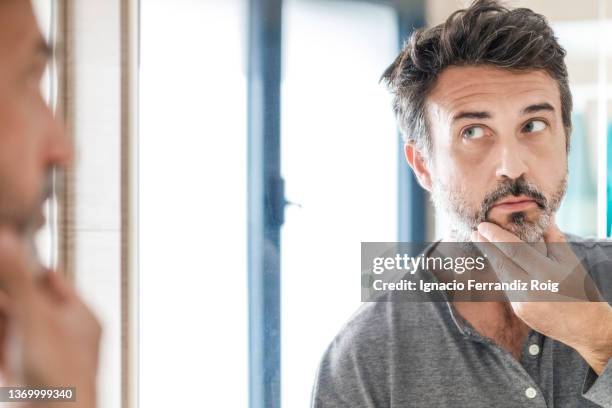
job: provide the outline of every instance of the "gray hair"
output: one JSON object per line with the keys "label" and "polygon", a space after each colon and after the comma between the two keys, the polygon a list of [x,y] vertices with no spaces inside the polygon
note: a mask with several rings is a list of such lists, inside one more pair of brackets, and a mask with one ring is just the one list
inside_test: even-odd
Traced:
{"label": "gray hair", "polygon": [[414,143],[418,149],[425,153],[431,152],[432,146],[426,115],[425,99],[434,85],[439,74],[448,66],[485,65],[516,71],[544,70],[558,83],[561,99],[561,113],[566,135],[566,147],[569,152],[569,137],[571,130],[572,97],[569,89],[567,69],[564,60],[566,52],[559,44],[545,17],[526,8],[508,9],[494,0],[476,0],[467,8],[456,11],[443,23],[432,28],[416,30],[406,41],[402,51],[381,77],[393,95],[393,108],[401,131],[406,141]]}

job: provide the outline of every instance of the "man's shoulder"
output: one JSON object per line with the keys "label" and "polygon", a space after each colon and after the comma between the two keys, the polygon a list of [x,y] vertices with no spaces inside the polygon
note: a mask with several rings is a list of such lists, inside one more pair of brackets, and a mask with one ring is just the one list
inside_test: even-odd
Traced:
{"label": "man's shoulder", "polygon": [[442,320],[440,309],[447,306],[430,302],[416,302],[398,301],[393,298],[393,294],[388,294],[386,298],[375,302],[363,303],[353,314],[342,327],[331,342],[324,357],[329,357],[351,353],[357,353],[363,357],[379,353],[389,347],[394,346],[400,343],[405,347],[413,341],[418,341],[418,337],[427,330],[423,330],[424,326],[432,327]]}
{"label": "man's shoulder", "polygon": [[343,325],[332,341],[331,345],[354,345],[360,342],[369,342],[383,336],[388,332],[390,323],[388,317],[397,313],[396,306],[392,302],[380,301],[374,302],[366,302],[361,304]]}
{"label": "man's shoulder", "polygon": [[[368,406],[372,398],[370,384],[373,378],[382,379],[386,376],[385,372],[387,364],[375,353],[384,342],[380,341],[381,337],[380,329],[385,327],[376,317],[385,315],[385,305],[381,303],[363,303],[353,314],[343,326],[328,346],[320,361],[317,371],[311,397],[311,407],[355,407]],[[382,393],[388,393],[384,389]]]}
{"label": "man's shoulder", "polygon": [[387,380],[392,363],[390,359],[397,355],[397,347],[410,345],[411,332],[403,329],[405,319],[412,320],[405,311],[418,313],[419,305],[415,303],[407,304],[399,304],[389,301],[363,303],[344,324],[328,346],[320,361],[312,396],[313,406],[370,406],[371,401],[385,401],[389,395]]}
{"label": "man's shoulder", "polygon": [[594,264],[604,261],[610,261],[612,258],[612,241],[608,238],[599,238],[591,236],[584,237],[569,233],[564,233],[567,242],[571,247],[576,255],[586,260],[588,264]]}
{"label": "man's shoulder", "polygon": [[568,242],[583,242],[592,240],[593,238],[588,237],[584,237],[571,233],[564,232],[563,234]]}
{"label": "man's shoulder", "polygon": [[445,323],[442,314],[446,305],[429,302],[410,302],[394,301],[392,294],[387,294],[375,302],[364,303],[358,308],[343,326],[328,346],[320,362],[313,391],[313,406],[371,406],[386,405],[390,394],[389,379],[393,376],[392,370],[397,368],[406,361],[414,361],[415,351],[420,349],[427,341],[437,337],[436,333]]}

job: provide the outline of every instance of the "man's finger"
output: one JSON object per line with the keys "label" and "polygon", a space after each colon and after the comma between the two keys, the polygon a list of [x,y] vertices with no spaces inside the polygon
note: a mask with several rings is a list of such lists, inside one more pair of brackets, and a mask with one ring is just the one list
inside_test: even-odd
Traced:
{"label": "man's finger", "polygon": [[567,241],[565,235],[561,231],[553,220],[544,233],[544,239],[547,246],[549,257],[569,266],[574,267],[580,263],[580,262],[573,251],[570,244]]}
{"label": "man's finger", "polygon": [[510,282],[515,279],[524,280],[529,278],[528,274],[499,248],[498,248],[496,244],[488,241],[487,239],[477,232],[473,233],[473,241],[479,249],[487,258],[487,260],[500,281],[505,282]]}
{"label": "man's finger", "polygon": [[509,243],[514,242],[519,243],[523,242],[515,235],[497,225],[493,223],[487,222],[481,222],[477,228],[479,233],[486,238],[489,242],[505,242]]}
{"label": "man's finger", "polygon": [[550,243],[551,242],[567,242],[566,238],[562,231],[558,227],[554,219],[553,219],[547,229],[544,231],[543,236],[545,241]]}
{"label": "man's finger", "polygon": [[536,276],[541,271],[545,271],[549,264],[550,260],[543,254],[535,248],[521,240],[515,235],[492,223],[484,222],[478,225],[478,233],[488,241],[488,246],[494,245],[504,254],[507,259],[506,261],[514,263],[519,267],[530,275]]}

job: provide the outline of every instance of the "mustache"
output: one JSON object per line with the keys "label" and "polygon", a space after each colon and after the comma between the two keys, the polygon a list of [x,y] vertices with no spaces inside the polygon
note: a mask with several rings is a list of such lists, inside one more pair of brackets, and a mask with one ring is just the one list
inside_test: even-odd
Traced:
{"label": "mustache", "polygon": [[523,195],[532,199],[538,205],[540,209],[546,209],[548,206],[548,201],[542,192],[539,191],[537,187],[525,180],[523,176],[516,179],[506,179],[500,182],[498,186],[491,192],[486,195],[481,207],[480,218],[482,221],[486,220],[490,211],[496,202],[508,196],[518,196]]}

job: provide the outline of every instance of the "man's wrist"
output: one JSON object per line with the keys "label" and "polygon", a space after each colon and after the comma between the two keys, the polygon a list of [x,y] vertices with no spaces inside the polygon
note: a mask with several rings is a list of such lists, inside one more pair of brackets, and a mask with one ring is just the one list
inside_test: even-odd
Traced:
{"label": "man's wrist", "polygon": [[598,303],[601,305],[600,312],[596,317],[591,325],[591,329],[587,333],[583,333],[583,337],[573,346],[589,365],[597,375],[601,375],[612,356],[612,307],[605,303]]}

